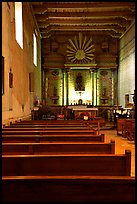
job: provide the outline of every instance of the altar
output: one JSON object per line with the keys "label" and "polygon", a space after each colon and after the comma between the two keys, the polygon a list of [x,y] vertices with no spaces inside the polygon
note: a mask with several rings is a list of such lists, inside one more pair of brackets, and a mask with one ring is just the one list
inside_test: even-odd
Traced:
{"label": "altar", "polygon": [[72,105],[74,106],[69,106],[66,108],[71,109],[72,112],[74,116],[74,118],[79,117],[80,117],[81,113],[84,112],[82,113],[87,113],[91,116],[92,115],[97,116],[97,114],[98,108],[92,107],[92,108],[85,105],[86,106]]}

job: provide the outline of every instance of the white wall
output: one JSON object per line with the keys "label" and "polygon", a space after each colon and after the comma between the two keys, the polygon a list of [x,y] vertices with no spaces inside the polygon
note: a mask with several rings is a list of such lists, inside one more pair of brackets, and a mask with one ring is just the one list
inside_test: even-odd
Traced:
{"label": "white wall", "polygon": [[128,94],[129,94],[129,102],[132,103],[133,103],[133,99],[131,94],[133,94],[135,89],[135,21],[130,28],[123,36],[120,40],[119,45],[119,59],[118,78],[118,103],[124,107],[125,107],[125,95]]}

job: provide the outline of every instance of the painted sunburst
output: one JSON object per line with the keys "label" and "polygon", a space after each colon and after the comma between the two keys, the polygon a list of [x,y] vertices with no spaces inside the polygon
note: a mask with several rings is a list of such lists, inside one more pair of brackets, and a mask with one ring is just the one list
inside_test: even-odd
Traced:
{"label": "painted sunburst", "polygon": [[74,63],[87,63],[91,62],[94,58],[94,56],[93,52],[95,51],[94,46],[92,43],[92,39],[91,37],[88,41],[87,36],[83,37],[81,32],[79,32],[79,37],[77,37],[75,36],[73,40],[69,39],[70,46],[69,44],[67,47],[67,56],[70,61]]}

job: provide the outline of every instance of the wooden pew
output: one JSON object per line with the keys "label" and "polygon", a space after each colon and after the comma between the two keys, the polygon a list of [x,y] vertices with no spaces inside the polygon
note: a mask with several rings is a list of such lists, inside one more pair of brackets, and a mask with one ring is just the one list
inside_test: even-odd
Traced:
{"label": "wooden pew", "polygon": [[45,128],[40,129],[36,128],[37,129],[31,128],[9,128],[11,129],[7,128],[3,128],[2,131],[2,135],[56,135],[54,134],[59,135],[61,134],[66,135],[70,134],[73,135],[81,135],[83,133],[84,135],[88,134],[87,135],[91,134],[89,135],[97,135],[96,130],[79,129],[75,130],[77,129],[51,129],[53,128],[49,129],[43,129]]}
{"label": "wooden pew", "polygon": [[79,153],[90,154],[100,153],[109,154],[114,154],[115,152],[115,141],[111,139],[110,143],[87,143],[51,143],[3,143],[2,146],[2,155],[19,155],[24,154],[22,155],[37,154],[55,154],[66,153],[64,154],[70,153],[74,153],[81,154]]}
{"label": "wooden pew", "polygon": [[2,194],[3,202],[25,202],[57,202],[104,202],[135,202],[135,178],[128,176],[78,176],[75,175],[71,176],[2,176]]}
{"label": "wooden pew", "polygon": [[14,124],[79,124],[79,125],[83,123],[83,120],[21,120],[23,121],[19,121]]}
{"label": "wooden pew", "polygon": [[98,125],[98,121],[100,124],[100,126],[105,126],[105,124],[106,124],[104,119],[97,119],[95,120],[87,120],[89,121],[81,120],[58,120],[60,121],[56,120],[49,121],[47,120],[40,120],[24,121],[12,123],[11,126],[22,125],[27,125],[25,126],[29,125],[27,126],[32,125],[52,125],[50,126],[58,125],[63,126],[61,125],[65,126],[63,125],[72,126],[83,126],[87,125],[85,126],[94,125]]}
{"label": "wooden pew", "polygon": [[99,122],[100,126],[101,127],[106,125],[106,122],[105,121],[102,117],[101,119],[97,119],[85,121],[82,122],[87,125],[89,125],[93,126],[91,125],[95,126],[96,125],[97,127]]}
{"label": "wooden pew", "polygon": [[26,122],[14,123],[9,126],[5,126],[4,128],[20,128],[18,127],[25,128],[34,128],[34,129],[38,128],[43,129],[41,128],[48,129],[79,129],[77,130],[82,129],[91,129],[95,131],[96,134],[97,132],[97,130],[91,126],[91,124],[94,125],[98,126],[98,134],[100,134],[99,129],[100,131],[100,126],[103,126],[104,125],[104,121],[103,121],[99,119],[99,120],[83,121],[83,120],[80,122],[76,123],[76,121],[73,125],[73,123],[69,123],[65,122],[61,123],[56,122],[52,123],[43,123],[45,122],[39,123],[41,122],[35,123],[33,125],[33,121],[32,124],[29,120],[29,122]]}
{"label": "wooden pew", "polygon": [[125,124],[125,120],[127,119],[124,118],[120,119],[122,118],[117,118],[117,127],[116,125],[117,129],[117,135],[123,135],[123,129]]}
{"label": "wooden pew", "polygon": [[89,122],[83,121],[79,124],[80,123],[76,124],[60,124],[62,123],[58,124],[59,123],[55,124],[43,124],[45,123],[41,124],[35,124],[28,122],[30,123],[18,123],[18,124],[16,123],[12,124],[9,126],[5,126],[5,128],[16,128],[14,127],[19,128],[19,127],[26,128],[37,128],[52,129],[50,128],[55,129],[79,129],[77,130],[84,129],[91,129],[95,130],[96,131],[96,132],[97,134],[97,130],[91,126],[92,125],[90,124],[95,125],[98,127],[98,134],[100,134],[99,130],[101,125],[102,127],[104,123],[102,123],[98,120],[96,120],[96,121],[92,123],[91,121]]}
{"label": "wooden pew", "polygon": [[[97,119],[95,120],[91,120],[87,121],[81,120],[63,120],[61,121],[55,120],[48,122],[48,120],[44,121],[45,120],[41,121],[37,121],[39,120],[33,122],[29,121],[24,121],[18,122],[14,124],[10,125],[12,126],[16,126],[17,127],[16,125],[22,126],[24,127],[29,126],[30,128],[30,125],[34,125],[38,126],[36,125],[44,126],[42,125],[48,126],[52,126],[50,127],[57,126],[70,126],[74,127],[79,126],[83,126],[83,127],[85,126],[91,129],[93,129],[93,127],[94,125],[98,127],[98,134],[101,134],[99,133],[100,127],[105,125],[105,123],[104,119]],[[97,134],[97,129],[96,132]]]}
{"label": "wooden pew", "polygon": [[86,130],[94,130],[90,127],[86,126],[64,126],[66,125],[62,126],[64,125],[60,126],[56,125],[56,126],[43,125],[41,126],[39,125],[35,126],[37,125],[33,125],[27,126],[29,125],[25,126],[21,126],[21,125],[17,127],[14,126],[6,127],[1,130],[6,131],[14,131],[12,130],[16,131],[21,130],[26,131],[37,130],[41,131],[42,130],[61,130],[59,131],[66,130],[83,130],[81,131]]}
{"label": "wooden pew", "polygon": [[135,119],[131,119],[128,125],[127,126],[127,139],[131,141],[135,140]]}
{"label": "wooden pew", "polygon": [[63,125],[71,126],[75,126],[73,125],[78,126],[84,126],[86,125],[83,120],[78,120],[80,121],[74,120],[51,120],[53,121],[47,120],[24,120],[26,121],[14,122],[16,123],[11,123],[10,126],[19,125],[50,125],[52,126],[59,125],[63,126],[61,125],[65,126]]}
{"label": "wooden pew", "polygon": [[13,142],[14,143],[21,142],[25,143],[27,142],[34,143],[39,142],[37,143],[46,142],[104,142],[104,134],[96,135],[90,135],[82,133],[78,135],[72,135],[70,134],[66,135],[62,134],[58,135],[46,135],[48,136],[42,135],[15,135],[2,135],[2,143],[8,142],[9,143]]}
{"label": "wooden pew", "polygon": [[134,140],[135,140],[135,119],[130,119],[124,118],[126,119],[117,119],[117,134],[120,135],[121,133],[122,137],[126,138],[131,141]]}
{"label": "wooden pew", "polygon": [[79,176],[130,176],[131,166],[131,151],[129,150],[125,150],[125,154],[63,154],[63,153],[59,155],[45,155],[47,154],[39,155],[2,155],[2,175],[5,176],[41,176],[74,176],[72,175]]}
{"label": "wooden pew", "polygon": [[30,128],[34,127],[35,128],[40,128],[38,127],[43,128],[41,127],[48,128],[64,128],[62,127],[67,128],[77,128],[75,129],[80,128],[85,128],[92,129],[85,124],[40,124],[36,123],[38,124],[34,124],[28,123],[29,124],[25,123],[26,124],[22,123],[18,123],[18,124],[15,123],[8,126],[3,127],[6,128],[13,128],[11,127],[16,128],[14,127],[18,128],[22,127],[23,128]]}
{"label": "wooden pew", "polygon": [[122,136],[127,138],[129,140],[131,140],[129,141],[135,140],[135,119],[125,119],[125,123],[123,127],[123,132]]}
{"label": "wooden pew", "polygon": [[[65,167],[66,174],[63,177],[61,171],[60,163],[62,159],[57,161],[57,156],[56,154],[51,165],[52,173],[50,169],[49,170],[48,174],[54,174],[52,175],[47,175],[41,176],[37,175],[31,176],[31,174],[23,176],[22,173],[32,172],[30,171],[34,169],[34,162],[32,162],[33,166],[32,168],[24,169],[30,165],[26,160],[23,155],[23,159],[22,162],[18,156],[17,162],[13,161],[17,164],[11,164],[14,166],[11,170],[17,170],[17,175],[21,173],[22,176],[2,176],[3,184],[3,190],[3,196],[5,201],[19,202],[20,200],[24,202],[34,202],[32,201],[41,202],[57,202],[74,201],[78,202],[81,201],[85,202],[100,201],[117,201],[115,202],[124,201],[134,201],[134,186],[135,180],[128,176],[117,176],[118,173],[114,171],[115,176],[110,176],[106,175],[100,176],[92,176],[91,177],[92,173],[96,175],[96,168],[100,171],[100,167],[94,165],[93,169],[88,168],[88,173],[85,168],[83,173],[82,167],[83,161],[82,159],[80,169],[78,165],[78,169],[82,171],[82,176],[77,171],[77,167],[75,162],[81,158],[84,159],[85,164],[89,163],[90,165],[94,163],[98,159],[99,155],[94,160],[90,161],[89,158],[86,160],[85,154],[81,155],[77,158],[74,154],[69,156],[74,159],[70,159],[68,162],[63,159],[63,168]],[[120,166],[122,162],[120,159],[118,163],[115,162],[116,168],[119,166],[119,172],[126,170],[126,175],[129,174],[130,169],[129,164],[131,161],[131,152],[126,151],[124,156],[130,155],[129,158],[123,161],[125,168]],[[73,165],[74,171],[70,172],[73,175],[67,174],[68,170],[67,165],[69,163]],[[15,193],[10,191],[11,184],[16,189],[22,189],[19,191],[17,196],[15,196]],[[53,173],[53,168],[56,173],[56,166],[59,176]],[[39,166],[46,161],[39,163],[40,161],[36,159],[38,162],[38,166]],[[103,165],[105,164],[101,160],[97,161]],[[108,191],[103,189],[111,189],[108,197]],[[63,157],[69,159],[64,153],[61,158]],[[21,167],[21,169],[14,167],[17,165]],[[78,176],[74,176],[73,173],[78,174]],[[124,187],[127,183],[128,189]],[[123,191],[119,193],[119,188]],[[49,190],[46,190],[47,196],[45,193],[45,189]],[[32,188],[33,184],[36,187]],[[34,174],[38,172],[35,170]],[[114,166],[111,164],[109,163],[110,166]],[[45,169],[49,168],[44,166]],[[32,150],[31,146],[29,150]],[[117,191],[117,197],[115,194]],[[126,192],[126,198],[124,197]],[[26,196],[22,196],[23,193]],[[54,162],[56,164],[54,167]],[[23,166],[25,168],[22,170]],[[36,196],[36,191],[38,193]],[[106,163],[106,160],[103,161]],[[8,167],[4,167],[7,169]]]}

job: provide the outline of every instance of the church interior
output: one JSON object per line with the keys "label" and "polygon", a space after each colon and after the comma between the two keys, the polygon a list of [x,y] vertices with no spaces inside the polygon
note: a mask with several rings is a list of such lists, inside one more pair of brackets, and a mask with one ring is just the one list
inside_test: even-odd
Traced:
{"label": "church interior", "polygon": [[2,162],[3,202],[35,201],[40,202],[100,202],[104,201],[109,202],[114,201],[131,202],[135,201],[135,2],[51,2],[2,2]]}

